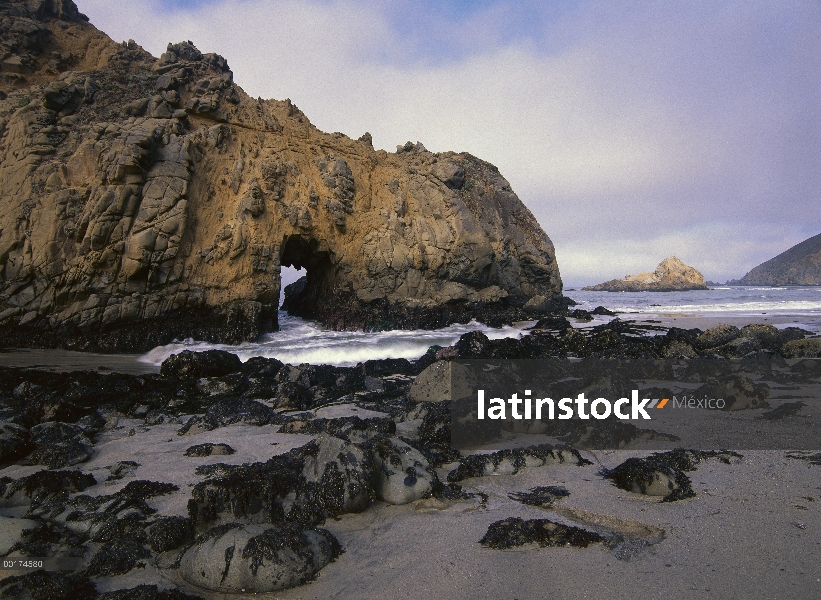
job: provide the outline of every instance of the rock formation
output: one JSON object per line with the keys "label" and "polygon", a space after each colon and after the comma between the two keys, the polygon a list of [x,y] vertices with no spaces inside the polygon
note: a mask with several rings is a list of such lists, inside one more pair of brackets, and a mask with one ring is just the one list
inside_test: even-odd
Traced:
{"label": "rock formation", "polygon": [[802,286],[813,285],[821,285],[821,233],[796,245],[775,257],[757,266],[739,280],[728,281],[728,285]]}
{"label": "rock formation", "polygon": [[696,290],[704,290],[708,289],[702,274],[692,267],[686,265],[674,256],[662,261],[653,273],[641,273],[637,275],[629,275],[622,279],[615,279],[593,286],[584,287],[583,290],[596,291],[630,292],[647,291],[657,291],[662,292]]}
{"label": "rock formation", "polygon": [[263,331],[276,330],[281,266],[306,267],[307,279],[290,310],[337,328],[429,327],[476,317],[489,321],[506,311],[548,311],[560,305],[562,285],[551,241],[495,167],[466,153],[433,153],[410,141],[393,153],[373,149],[369,133],[356,140],[317,130],[291,101],[253,99],[237,86],[224,57],[202,53],[189,42],[171,44],[157,60],[132,41],[117,44],[90,25],[71,0],[13,0],[0,5],[2,66],[0,94],[0,317],[6,345],[63,345],[114,350],[141,350],[182,337],[233,343],[254,339]]}

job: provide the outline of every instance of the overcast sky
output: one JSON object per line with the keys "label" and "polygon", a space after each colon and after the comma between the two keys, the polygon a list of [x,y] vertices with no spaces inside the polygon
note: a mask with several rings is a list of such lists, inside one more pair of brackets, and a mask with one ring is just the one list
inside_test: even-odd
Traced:
{"label": "overcast sky", "polygon": [[172,0],[76,0],[81,11],[116,41],[133,39],[157,57],[168,43],[191,39],[200,50],[225,55],[239,85],[252,96],[292,100],[318,128],[357,137],[371,131],[375,147],[392,151],[405,141],[421,141],[430,151],[468,151],[498,166],[553,240],[566,288],[653,269],[664,257],[675,255],[717,281],[736,277],[821,230],[821,3],[811,1],[642,1],[420,0]]}

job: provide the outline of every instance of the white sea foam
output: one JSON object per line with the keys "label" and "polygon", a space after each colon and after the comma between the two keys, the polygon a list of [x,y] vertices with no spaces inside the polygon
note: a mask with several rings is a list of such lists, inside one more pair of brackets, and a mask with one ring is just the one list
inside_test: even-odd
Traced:
{"label": "white sea foam", "polygon": [[255,356],[275,358],[290,364],[310,363],[349,366],[372,359],[395,358],[417,359],[435,344],[443,347],[453,345],[464,333],[480,330],[491,339],[520,338],[534,321],[523,322],[513,326],[493,328],[474,321],[465,325],[459,324],[436,330],[425,330],[370,332],[341,332],[325,329],[315,323],[296,318],[280,312],[280,331],[266,335],[257,343],[247,343],[237,346],[213,344],[191,340],[169,344],[155,348],[141,358],[142,362],[158,365],[170,355],[184,350],[201,351],[212,349],[222,349],[236,354],[243,362]]}
{"label": "white sea foam", "polygon": [[[184,349],[196,351],[222,349],[236,354],[244,361],[256,356],[276,358],[290,364],[310,363],[349,366],[372,359],[395,358],[417,359],[432,345],[451,346],[465,333],[476,330],[484,332],[491,339],[520,338],[533,321],[495,329],[474,321],[465,325],[459,324],[436,330],[391,331],[367,333],[330,331],[316,324],[280,312],[280,331],[266,335],[258,342],[232,346],[188,340],[155,348],[140,359],[144,363],[160,365],[165,358]],[[650,318],[661,315],[687,315],[713,317],[751,317],[764,314],[770,317],[789,317],[789,322],[778,326],[798,326],[821,334],[821,287],[789,288],[727,286],[704,291],[623,293],[571,291],[566,294],[578,302],[577,308],[591,310],[600,304],[621,314],[622,319]],[[571,321],[575,327],[590,327],[609,322],[613,317],[596,315],[593,321],[585,323]]]}

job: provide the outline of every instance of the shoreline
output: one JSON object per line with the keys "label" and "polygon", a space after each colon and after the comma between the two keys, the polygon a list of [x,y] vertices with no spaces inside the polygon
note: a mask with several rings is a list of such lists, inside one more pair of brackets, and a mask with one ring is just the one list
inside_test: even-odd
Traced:
{"label": "shoreline", "polygon": [[[416,360],[374,360],[352,367],[285,365],[274,359],[254,358],[243,363],[229,352],[183,353],[165,360],[160,374],[48,373],[18,368],[0,368],[0,399],[7,415],[5,453],[16,444],[21,452],[1,467],[0,520],[6,528],[0,539],[23,555],[42,556],[38,538],[15,526],[52,527],[58,534],[48,552],[83,556],[81,569],[67,585],[89,585],[104,593],[146,585],[215,600],[226,595],[194,584],[200,572],[234,573],[250,560],[240,551],[227,563],[223,547],[208,555],[211,540],[297,528],[306,536],[323,535],[344,550],[306,583],[259,598],[326,598],[353,592],[361,598],[496,597],[589,597],[605,588],[618,600],[677,592],[695,598],[770,595],[801,598],[817,590],[816,538],[821,526],[821,488],[814,473],[821,454],[780,450],[774,445],[733,454],[718,448],[679,451],[670,439],[663,467],[647,461],[652,477],[671,482],[661,491],[618,481],[607,473],[652,458],[642,447],[642,428],[619,440],[627,449],[585,449],[584,444],[546,446],[543,440],[488,456],[452,447],[450,405],[439,381],[450,358],[524,358],[540,349],[564,362],[571,356],[667,356],[667,350],[697,349],[704,355],[772,343],[773,329],[754,330],[737,345],[706,346],[691,335],[635,335],[653,331],[620,321],[585,331],[557,316],[520,339],[491,340],[479,331],[466,333],[454,344]],[[772,433],[821,417],[816,396],[798,403],[793,380],[807,371],[773,361],[783,376],[767,406],[757,402],[720,415],[698,415],[729,424],[740,418]],[[592,543],[540,543],[539,538],[516,529],[518,523],[547,523],[548,530],[588,536]],[[726,573],[727,562],[751,570],[775,550],[775,578],[761,570],[741,583]],[[512,535],[512,547],[483,542],[495,528]],[[0,581],[0,592],[12,585],[44,585],[29,575]],[[557,498],[530,505],[518,496],[557,490]],[[679,452],[699,458],[692,466],[681,466]],[[777,334],[779,351],[791,343]],[[87,362],[113,355],[83,355]],[[63,575],[45,572],[51,583]],[[650,427],[664,431],[663,418]]]}

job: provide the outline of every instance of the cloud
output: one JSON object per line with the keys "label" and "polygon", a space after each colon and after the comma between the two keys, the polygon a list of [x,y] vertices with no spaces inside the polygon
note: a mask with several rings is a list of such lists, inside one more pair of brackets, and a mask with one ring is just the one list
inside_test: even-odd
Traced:
{"label": "cloud", "polygon": [[105,0],[84,0],[79,7],[116,40],[133,38],[156,55],[170,42],[189,38],[201,49],[226,55],[238,82],[251,96],[291,98],[319,128],[356,137],[370,130],[376,146],[391,150],[408,140],[421,140],[431,151],[466,150],[497,165],[555,242],[564,280],[603,280],[651,268],[672,253],[718,280],[740,276],[759,263],[821,230],[818,202],[821,189],[821,88],[816,81],[821,64],[821,8],[816,2],[571,2],[563,3],[523,2],[437,3],[322,0],[181,2],[172,10],[158,1],[136,0],[127,6]]}

